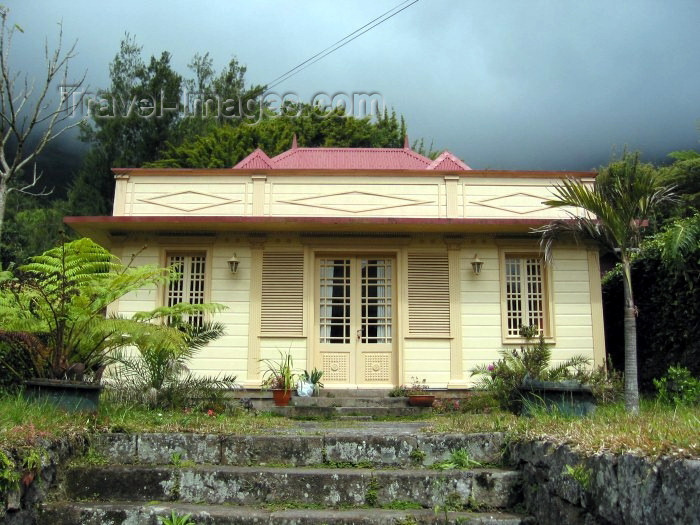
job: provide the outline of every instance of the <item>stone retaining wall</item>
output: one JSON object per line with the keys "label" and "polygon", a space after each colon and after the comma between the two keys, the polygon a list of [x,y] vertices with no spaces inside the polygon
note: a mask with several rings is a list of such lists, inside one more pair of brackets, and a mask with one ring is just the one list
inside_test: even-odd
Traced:
{"label": "stone retaining wall", "polygon": [[[507,459],[523,473],[523,492],[526,509],[542,525],[555,525],[668,524],[700,524],[700,460],[662,458],[651,460],[628,454],[622,455],[602,454],[587,456],[574,451],[570,447],[535,441],[531,442],[511,442],[507,448]],[[85,440],[79,439],[72,441],[68,439],[42,444],[47,454],[40,473],[32,483],[8,494],[0,494],[0,522],[12,525],[26,525],[36,523],[37,509],[56,480],[57,473],[64,463],[74,456],[83,454],[87,447]],[[493,444],[504,439],[500,434],[489,439],[482,435],[483,442]],[[425,436],[427,440],[441,439],[440,436]],[[101,436],[95,441],[104,441],[108,436]],[[166,452],[171,453],[169,447],[163,447]],[[416,438],[405,436],[409,440]]]}
{"label": "stone retaining wall", "polygon": [[[83,437],[78,437],[73,439],[39,440],[34,447],[43,452],[41,467],[34,477],[27,479],[15,489],[5,493],[0,490],[0,523],[7,525],[32,525],[38,523],[37,519],[39,507],[45,500],[48,492],[54,488],[59,472],[71,458],[84,454],[87,449],[87,440]],[[12,454],[15,465],[22,465],[18,454]]]}
{"label": "stone retaining wall", "polygon": [[653,460],[629,454],[615,455],[605,453],[586,457],[567,446],[535,441],[511,443],[508,451],[511,462],[523,473],[523,490],[526,509],[541,525],[582,524],[620,525],[625,524],[667,525],[671,524],[686,525],[700,523],[700,460],[662,458]]}

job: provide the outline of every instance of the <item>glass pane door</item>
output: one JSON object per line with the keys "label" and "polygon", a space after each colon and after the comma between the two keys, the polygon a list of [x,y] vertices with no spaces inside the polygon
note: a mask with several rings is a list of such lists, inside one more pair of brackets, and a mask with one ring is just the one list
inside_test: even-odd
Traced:
{"label": "glass pane door", "polygon": [[317,319],[319,351],[317,359],[324,372],[324,382],[349,384],[390,384],[393,380],[393,344],[394,286],[393,282],[394,258],[374,258],[359,256],[345,257],[324,257],[317,259]]}

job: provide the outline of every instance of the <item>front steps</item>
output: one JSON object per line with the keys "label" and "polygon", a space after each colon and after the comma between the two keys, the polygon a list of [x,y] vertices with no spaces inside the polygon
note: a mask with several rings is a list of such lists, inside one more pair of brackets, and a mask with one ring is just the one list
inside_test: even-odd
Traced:
{"label": "front steps", "polygon": [[[233,393],[233,397],[244,400],[250,406],[257,410],[269,412],[281,416],[302,419],[372,419],[383,418],[416,417],[429,413],[429,408],[409,406],[407,397],[388,397],[389,390],[373,389],[323,389],[319,396],[307,397],[299,397],[294,392],[289,406],[283,407],[274,406],[271,392],[255,390],[245,390]],[[452,398],[456,395],[454,391],[430,391],[440,399]]]}
{"label": "front steps", "polygon": [[[67,524],[157,524],[157,516],[171,515],[172,510],[191,515],[196,524],[304,524],[347,523],[409,525],[419,523],[486,523],[514,525],[528,522],[511,511],[521,502],[520,473],[491,465],[500,463],[504,437],[500,434],[455,435],[427,434],[416,430],[417,424],[375,424],[330,429],[308,423],[292,431],[262,436],[227,436],[191,434],[96,435],[92,455],[108,464],[75,464],[67,469],[58,501],[45,505],[41,523]],[[477,468],[440,470],[430,466],[449,459],[456,449],[469,456]]]}
{"label": "front steps", "polygon": [[50,508],[44,515],[48,523],[59,525],[78,524],[82,525],[131,524],[155,525],[159,523],[157,516],[170,516],[172,511],[182,515],[189,514],[196,525],[260,525],[264,524],[287,525],[327,525],[331,524],[348,525],[413,525],[454,523],[474,525],[520,525],[526,523],[521,516],[509,513],[493,512],[486,513],[449,511],[437,514],[432,509],[410,510],[370,509],[268,509],[260,508],[178,504],[180,503],[164,504],[155,503],[146,505],[124,504],[106,504],[76,503],[68,506]]}

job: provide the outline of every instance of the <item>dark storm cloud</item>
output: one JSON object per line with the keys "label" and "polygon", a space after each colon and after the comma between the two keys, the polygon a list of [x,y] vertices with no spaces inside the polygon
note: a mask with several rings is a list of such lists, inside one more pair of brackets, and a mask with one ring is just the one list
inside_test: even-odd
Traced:
{"label": "dark storm cloud", "polygon": [[[611,1],[423,0],[276,88],[309,98],[316,92],[380,92],[389,106],[407,117],[411,138],[423,137],[439,148],[448,148],[475,168],[546,169],[589,169],[607,161],[613,149],[641,149],[647,159],[661,159],[670,150],[697,147],[700,110],[700,41],[697,37],[700,3],[696,1]],[[347,1],[243,2],[125,1],[105,5],[79,1],[69,2],[9,2],[13,19],[26,29],[15,44],[15,55],[28,66],[37,60],[43,35],[55,35],[55,23],[62,18],[67,39],[78,38],[80,55],[73,69],[89,69],[90,85],[106,87],[108,66],[125,31],[135,35],[147,55],[171,51],[175,67],[184,74],[192,54],[209,50],[220,68],[234,55],[248,67],[248,81],[264,84],[396,4],[400,0]]]}

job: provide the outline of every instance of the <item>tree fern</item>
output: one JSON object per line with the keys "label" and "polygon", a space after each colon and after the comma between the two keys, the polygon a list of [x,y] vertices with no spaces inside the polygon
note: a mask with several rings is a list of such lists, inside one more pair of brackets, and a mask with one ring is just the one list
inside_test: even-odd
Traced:
{"label": "tree fern", "polygon": [[105,311],[110,304],[129,292],[166,283],[177,275],[174,269],[151,266],[132,267],[122,263],[103,247],[86,238],[63,244],[33,258],[30,263],[20,267],[14,272],[3,272],[0,276],[0,322],[6,331],[37,334],[49,350],[49,356],[36,352],[34,358],[46,361],[36,368],[55,378],[65,377],[78,364],[85,370],[99,371],[109,364],[113,350],[138,343],[157,346],[176,347],[185,343],[188,336],[181,330],[163,323],[162,319],[185,312],[222,310],[220,305],[181,305],[144,312],[131,319],[105,315]]}

